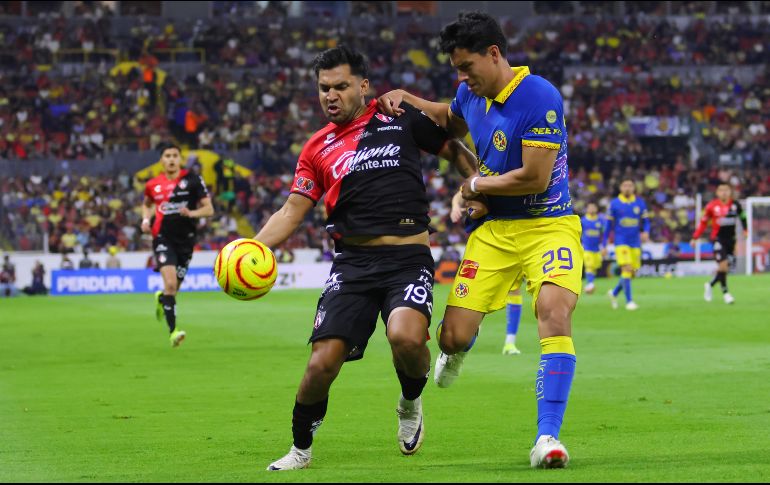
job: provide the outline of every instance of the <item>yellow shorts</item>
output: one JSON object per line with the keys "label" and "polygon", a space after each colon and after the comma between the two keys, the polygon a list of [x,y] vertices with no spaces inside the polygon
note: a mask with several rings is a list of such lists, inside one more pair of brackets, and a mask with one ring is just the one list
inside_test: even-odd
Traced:
{"label": "yellow shorts", "polygon": [[601,252],[585,251],[583,255],[585,271],[589,273],[596,273],[597,270],[601,268],[603,258]]}
{"label": "yellow shorts", "polygon": [[616,259],[618,266],[624,266],[631,265],[634,271],[635,271],[641,268],[641,248],[635,248],[625,245],[620,245],[615,247]]}
{"label": "yellow shorts", "polygon": [[527,291],[533,295],[532,304],[534,311],[542,283],[552,283],[567,289],[579,296],[581,289],[581,280],[583,265],[583,252],[580,240],[582,231],[579,216],[563,216],[551,218],[487,221],[470,235],[462,262],[454,281],[447,305],[488,313],[504,308],[509,290],[517,288],[523,278],[527,278]]}

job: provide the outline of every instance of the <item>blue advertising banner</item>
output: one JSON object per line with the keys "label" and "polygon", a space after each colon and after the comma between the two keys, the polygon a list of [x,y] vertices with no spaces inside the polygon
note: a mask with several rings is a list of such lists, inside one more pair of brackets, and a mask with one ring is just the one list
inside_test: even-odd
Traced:
{"label": "blue advertising banner", "polygon": [[[161,275],[149,269],[94,269],[90,270],[56,270],[52,271],[51,295],[77,295],[144,292],[151,293],[163,289],[163,281]],[[211,266],[201,268],[189,268],[181,289],[183,291],[220,291]]]}

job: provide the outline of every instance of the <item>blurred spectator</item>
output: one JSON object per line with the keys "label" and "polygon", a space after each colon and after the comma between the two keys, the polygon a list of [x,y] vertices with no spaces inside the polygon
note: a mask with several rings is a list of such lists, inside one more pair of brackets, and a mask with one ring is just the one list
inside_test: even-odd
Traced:
{"label": "blurred spectator", "polygon": [[110,246],[108,250],[109,255],[106,261],[105,267],[108,269],[121,269],[121,261],[117,256],[118,248],[115,246]]}
{"label": "blurred spectator", "polygon": [[63,270],[74,270],[75,268],[73,263],[69,258],[65,252],[63,255],[62,253],[62,259],[60,267]]}
{"label": "blurred spectator", "polygon": [[18,290],[15,285],[16,280],[15,265],[10,260],[9,255],[5,254],[2,267],[0,270],[0,294],[5,297],[17,296]]}
{"label": "blurred spectator", "polygon": [[276,261],[280,264],[283,263],[293,263],[295,259],[295,256],[292,250],[286,247],[282,246],[277,248],[275,252]]}
{"label": "blurred spectator", "polygon": [[36,295],[47,295],[48,290],[44,283],[45,273],[45,269],[42,263],[38,260],[32,270],[32,284],[29,286],[23,289],[24,293],[31,296]]}
{"label": "blurred spectator", "polygon": [[83,247],[83,256],[79,263],[79,269],[83,270],[86,269],[91,269],[97,267],[99,267],[89,258],[89,254],[87,249]]}

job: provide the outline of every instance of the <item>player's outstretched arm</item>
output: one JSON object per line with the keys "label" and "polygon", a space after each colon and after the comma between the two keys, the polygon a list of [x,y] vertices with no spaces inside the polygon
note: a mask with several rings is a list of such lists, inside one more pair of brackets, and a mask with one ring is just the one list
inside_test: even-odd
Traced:
{"label": "player's outstretched arm", "polygon": [[[558,151],[546,148],[523,146],[522,151],[522,167],[497,176],[474,177],[466,181],[463,186],[463,198],[470,199],[475,197],[480,193],[489,195],[518,196],[543,193],[547,188],[551,178]],[[474,188],[470,186],[473,180],[475,180]]]}
{"label": "player's outstretched arm", "polygon": [[397,89],[384,94],[378,98],[378,109],[384,113],[391,116],[399,116],[404,113],[404,109],[400,107],[401,103],[405,102],[413,106],[422,111],[427,115],[437,124],[448,131],[450,135],[456,138],[462,138],[467,134],[468,128],[464,120],[452,114],[449,104],[429,101],[418,97],[404,90]]}
{"label": "player's outstretched arm", "polygon": [[305,218],[306,214],[314,208],[314,202],[307,197],[296,194],[290,194],[287,200],[280,210],[273,214],[264,226],[254,238],[271,248],[275,248],[285,241],[298,227]]}

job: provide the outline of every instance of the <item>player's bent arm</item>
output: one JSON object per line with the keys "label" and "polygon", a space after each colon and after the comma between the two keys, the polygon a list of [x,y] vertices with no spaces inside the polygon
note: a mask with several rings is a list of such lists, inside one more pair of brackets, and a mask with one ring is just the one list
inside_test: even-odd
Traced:
{"label": "player's bent arm", "polygon": [[299,226],[305,218],[306,214],[314,208],[314,202],[307,197],[296,194],[290,194],[284,205],[275,213],[270,218],[264,226],[254,238],[271,248],[275,248],[285,241]]}
{"label": "player's bent arm", "polygon": [[449,160],[458,170],[463,177],[467,178],[472,176],[478,172],[476,157],[459,139],[449,139],[444,145],[438,155],[443,158]]}
{"label": "player's bent arm", "polygon": [[[544,193],[550,182],[558,151],[546,148],[522,146],[522,167],[497,176],[478,177],[475,184],[475,191],[489,195],[518,196]],[[472,196],[469,180],[464,187],[464,197]]]}
{"label": "player's bent arm", "polygon": [[199,209],[188,211],[188,217],[195,218],[209,217],[214,215],[214,210],[212,202],[210,197],[206,197],[200,200]]}

